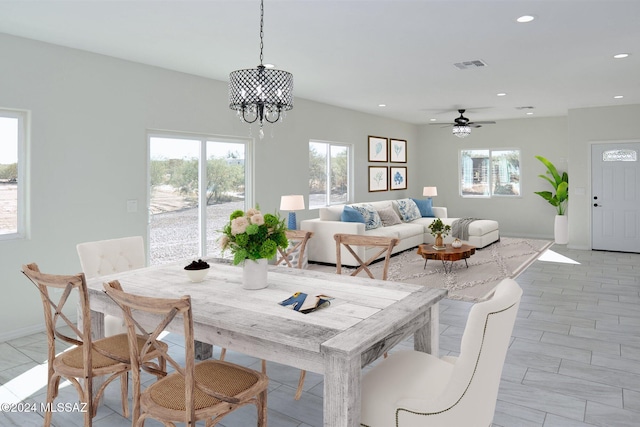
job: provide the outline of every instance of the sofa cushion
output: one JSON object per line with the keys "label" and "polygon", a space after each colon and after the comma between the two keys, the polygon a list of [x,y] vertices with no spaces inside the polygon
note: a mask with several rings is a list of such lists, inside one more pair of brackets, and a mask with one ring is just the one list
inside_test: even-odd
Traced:
{"label": "sofa cushion", "polygon": [[363,233],[367,236],[374,236],[394,238],[400,238],[398,231],[399,230],[395,230],[395,226],[390,227],[381,227],[374,229],[368,230]]}
{"label": "sofa cushion", "polygon": [[319,216],[320,220],[327,221],[341,221],[341,216],[345,205],[335,205],[331,206],[324,207],[319,209]]}
{"label": "sofa cushion", "polygon": [[418,208],[414,201],[411,199],[401,199],[396,201],[397,206],[401,217],[404,222],[409,222],[422,217]]}
{"label": "sofa cushion", "polygon": [[344,208],[340,218],[342,222],[356,222],[365,223],[364,218],[360,211],[357,210],[350,206],[344,206]]}
{"label": "sofa cushion", "polygon": [[383,228],[389,231],[392,231],[397,234],[397,237],[401,239],[407,239],[412,237],[418,235],[422,236],[424,232],[424,227],[419,224],[410,224],[403,223],[396,225]]}
{"label": "sofa cushion", "polygon": [[432,209],[432,200],[433,199],[430,198],[426,199],[412,199],[416,204],[417,205],[422,217],[435,217],[435,216]]}
{"label": "sofa cushion", "polygon": [[382,227],[382,223],[377,211],[369,204],[358,204],[356,205],[352,205],[351,207],[361,213],[364,219],[365,226],[365,230],[369,230],[377,228]]}
{"label": "sofa cushion", "polygon": [[389,207],[377,211],[384,227],[392,226],[397,224],[401,224],[402,222],[400,218],[394,209],[390,205]]}

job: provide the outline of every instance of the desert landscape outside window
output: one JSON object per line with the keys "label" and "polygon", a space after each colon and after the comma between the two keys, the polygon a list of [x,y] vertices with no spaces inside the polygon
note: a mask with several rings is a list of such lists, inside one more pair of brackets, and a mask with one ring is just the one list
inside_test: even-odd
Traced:
{"label": "desert landscape outside window", "polygon": [[24,144],[26,113],[18,111],[0,109],[0,239],[15,238],[23,234],[23,210],[21,180],[21,155]]}
{"label": "desert landscape outside window", "polygon": [[149,260],[152,265],[188,258],[224,256],[220,250],[218,241],[223,227],[234,210],[244,210],[247,191],[247,150],[248,140],[231,141],[208,137],[178,136],[151,136],[149,140],[149,172],[150,176],[149,219]]}

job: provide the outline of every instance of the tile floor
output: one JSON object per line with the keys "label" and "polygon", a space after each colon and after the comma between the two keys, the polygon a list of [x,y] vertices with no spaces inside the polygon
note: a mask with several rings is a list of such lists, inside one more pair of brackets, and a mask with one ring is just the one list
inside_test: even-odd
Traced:
{"label": "tile floor", "polygon": [[[640,254],[631,254],[569,250],[562,246],[553,246],[553,250],[580,264],[537,261],[517,279],[525,291],[503,373],[494,421],[495,427],[582,427],[586,426],[623,427],[640,425]],[[0,402],[21,401],[39,404],[44,401],[46,370],[46,342],[43,334],[36,334],[0,344]],[[322,426],[322,376],[308,372],[304,395],[299,402],[293,399],[299,371],[269,362],[269,425],[275,427],[297,427]],[[457,354],[470,303],[445,300],[441,305],[441,354]],[[108,387],[105,402],[94,421],[96,427],[130,426],[130,421],[120,416],[119,385]],[[0,414],[0,426],[42,426],[41,412],[4,413]],[[222,420],[220,427],[245,427],[255,425],[255,409],[246,407]],[[53,422],[56,427],[82,426],[80,413],[54,413]],[[259,360],[231,351],[227,360],[259,369]],[[62,389],[58,401],[73,402],[77,400],[75,390],[69,386]],[[170,335],[166,338],[176,355],[182,352],[182,336]],[[411,341],[406,341],[398,347],[412,348]],[[148,421],[147,427],[161,424]]]}

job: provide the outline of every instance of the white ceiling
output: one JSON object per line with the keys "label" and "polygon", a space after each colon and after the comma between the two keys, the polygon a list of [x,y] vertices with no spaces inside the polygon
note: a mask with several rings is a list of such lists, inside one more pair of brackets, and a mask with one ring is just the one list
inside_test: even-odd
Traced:
{"label": "white ceiling", "polygon": [[[516,107],[532,106],[533,117],[563,116],[572,108],[633,104],[640,104],[640,0],[537,0],[486,1],[482,0],[265,0],[264,61],[294,74],[295,96],[414,123],[428,123],[431,117],[446,123],[457,117],[457,108],[467,108],[466,116],[473,121],[528,117]],[[0,0],[0,32],[7,33],[224,81],[232,70],[255,67],[259,62],[259,0],[231,0],[49,1]],[[488,67],[460,71],[452,64],[471,60],[483,60]],[[514,19],[528,13],[538,19],[528,24],[517,24]],[[620,51],[632,54],[628,59],[612,59]],[[621,100],[614,99],[613,95],[625,95]],[[495,96],[504,91],[508,96]]]}

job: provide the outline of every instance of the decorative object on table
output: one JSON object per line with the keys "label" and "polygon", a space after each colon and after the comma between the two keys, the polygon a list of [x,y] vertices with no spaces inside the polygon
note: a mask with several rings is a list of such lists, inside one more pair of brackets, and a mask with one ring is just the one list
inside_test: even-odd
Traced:
{"label": "decorative object on table", "polygon": [[462,242],[459,238],[455,238],[453,242],[451,244],[453,248],[460,248],[462,246]]}
{"label": "decorative object on table", "polygon": [[184,271],[185,270],[188,277],[191,282],[199,282],[203,281],[210,269],[210,265],[205,261],[198,259],[197,261],[193,261],[188,265],[184,267]]}
{"label": "decorative object on table", "polygon": [[271,124],[283,119],[287,111],[293,109],[293,75],[288,72],[266,67],[263,63],[263,50],[264,2],[261,0],[260,6],[260,64],[254,69],[243,69],[230,72],[229,91],[229,108],[236,111],[241,120],[250,124],[259,121],[260,126],[259,135],[261,140],[264,136],[263,125],[265,120]]}
{"label": "decorative object on table", "polygon": [[390,138],[390,162],[395,163],[407,163],[407,140],[402,140]]}
{"label": "decorative object on table", "polygon": [[284,220],[273,214],[263,214],[257,209],[250,209],[245,212],[241,210],[234,211],[230,216],[230,220],[223,229],[223,235],[220,243],[223,251],[229,249],[233,255],[233,265],[243,264],[243,287],[247,289],[260,289],[267,286],[267,260],[272,258],[276,255],[278,248],[285,249],[290,245],[285,233],[287,229]]}
{"label": "decorative object on table", "polygon": [[549,182],[555,190],[555,194],[549,191],[539,191],[534,193],[539,195],[556,208],[557,215],[555,216],[554,230],[555,243],[562,244],[568,243],[568,218],[566,214],[566,210],[569,194],[568,185],[569,181],[567,171],[560,174],[554,165],[548,160],[541,156],[534,156],[539,160],[547,167],[546,175],[540,174],[539,177]]}
{"label": "decorative object on table", "polygon": [[369,162],[388,162],[388,139],[386,138],[374,136],[368,136],[368,158]]}
{"label": "decorative object on table", "polygon": [[288,218],[288,229],[293,230],[297,230],[297,223],[295,211],[301,210],[305,210],[305,204],[303,195],[285,195],[281,196],[280,211],[289,211]]}
{"label": "decorative object on table", "polygon": [[384,166],[369,166],[369,192],[388,191],[388,167]]}
{"label": "decorative object on table", "polygon": [[319,309],[330,305],[331,297],[324,295],[315,295],[315,296],[300,292],[296,292],[290,297],[280,302],[279,304],[304,314],[310,313]]}
{"label": "decorative object on table", "polygon": [[443,237],[446,237],[449,233],[451,229],[450,225],[445,225],[440,218],[436,218],[428,227],[432,235],[435,236],[435,241],[434,248],[438,249],[445,247],[443,243]]}
{"label": "decorative object on table", "polygon": [[390,190],[396,190],[407,189],[407,167],[398,167],[390,166],[390,173],[391,177],[390,182]]}

